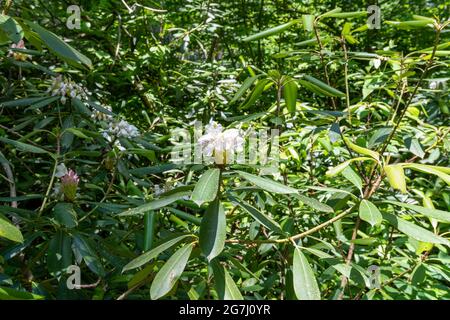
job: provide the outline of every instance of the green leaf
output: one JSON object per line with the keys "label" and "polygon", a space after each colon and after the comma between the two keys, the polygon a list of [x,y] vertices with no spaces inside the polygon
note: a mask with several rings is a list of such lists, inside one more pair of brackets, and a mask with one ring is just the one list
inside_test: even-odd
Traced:
{"label": "green leaf", "polygon": [[319,19],[326,18],[324,17],[329,17],[331,15],[338,13],[342,11],[342,9],[338,7],[336,7],[336,8],[329,11],[319,16]]}
{"label": "green leaf", "polygon": [[105,271],[101,262],[99,258],[95,252],[90,246],[88,242],[84,237],[79,234],[73,234],[73,249],[76,257],[81,257],[84,261],[89,269],[93,272],[99,276],[103,277],[105,275]]}
{"label": "green leaf", "polygon": [[85,66],[92,69],[92,64],[91,60],[69,45],[62,40],[56,35],[37,24],[30,21],[24,20],[24,22],[34,30],[43,42],[48,48],[51,51],[56,55],[68,63],[76,67]]}
{"label": "green leaf", "polygon": [[224,300],[244,300],[237,286],[232,278],[229,274],[225,267],[223,266],[216,259],[210,262],[211,267],[213,271],[215,286],[219,299]]}
{"label": "green leaf", "polygon": [[257,221],[271,231],[275,232],[279,234],[283,235],[284,233],[278,223],[268,216],[261,212],[257,209],[244,201],[241,201],[238,199],[230,196],[230,200],[237,203],[237,204],[247,212]]}
{"label": "green leaf", "polygon": [[412,29],[428,27],[433,27],[433,22],[429,20],[416,20],[412,21],[404,21],[400,22],[396,21],[386,21],[386,23],[394,26],[400,29],[408,30]]}
{"label": "green leaf", "polygon": [[257,75],[259,76],[255,76],[247,78],[239,89],[236,93],[232,100],[230,102],[231,105],[241,98],[244,94],[251,86],[261,75]]}
{"label": "green leaf", "polygon": [[251,183],[264,190],[270,192],[280,194],[294,194],[298,193],[298,190],[274,181],[269,179],[263,178],[255,175],[240,171],[237,171],[239,175]]}
{"label": "green leaf", "polygon": [[392,188],[399,190],[403,193],[407,193],[406,185],[406,181],[403,168],[401,165],[395,164],[397,165],[390,165],[384,166],[384,170],[388,179],[389,182]]}
{"label": "green leaf", "polygon": [[124,212],[119,214],[118,216],[126,216],[139,215],[149,211],[152,211],[166,206],[185,197],[186,196],[190,195],[191,191],[183,191],[185,192],[181,192],[173,194],[172,194],[166,197],[154,200],[146,204],[128,210]]}
{"label": "green leaf", "polygon": [[175,284],[181,275],[184,270],[189,259],[191,253],[195,243],[191,243],[182,247],[175,252],[168,260],[158,272],[155,277],[152,283],[150,290],[150,295],[152,300],[156,300],[162,297],[168,293],[172,288]]}
{"label": "green leaf", "polygon": [[76,128],[68,128],[64,131],[67,131],[71,133],[80,138],[87,139],[91,139],[90,137],[86,136],[83,132]]}
{"label": "green leaf", "polygon": [[377,161],[378,163],[380,158],[379,153],[363,147],[359,146],[355,144],[347,138],[344,138],[345,141],[348,147],[352,150],[360,154],[366,155],[371,157]]}
{"label": "green leaf", "polygon": [[362,180],[358,174],[352,168],[348,166],[342,171],[342,175],[355,186],[361,191],[362,189]]}
{"label": "green leaf", "polygon": [[54,101],[58,99],[58,97],[49,97],[46,96],[42,97],[35,97],[18,99],[10,101],[0,102],[0,106],[10,108],[16,107],[31,106],[30,108],[35,109],[49,104]]}
{"label": "green leaf", "polygon": [[419,15],[413,15],[413,19],[416,20],[424,20],[428,21],[432,23],[432,22],[437,21],[433,18],[427,17]]}
{"label": "green leaf", "polygon": [[410,222],[403,219],[387,213],[382,213],[383,218],[400,231],[409,236],[415,239],[423,242],[427,242],[437,244],[442,244],[450,246],[450,241],[431,232]]}
{"label": "green leaf", "polygon": [[426,276],[426,269],[423,263],[419,263],[414,269],[411,274],[411,283],[416,286],[421,284],[425,280]]}
{"label": "green leaf", "polygon": [[346,35],[350,35],[351,33],[351,29],[353,24],[348,22],[346,22],[343,27],[342,32],[341,34],[345,36]]}
{"label": "green leaf", "polygon": [[450,170],[450,168],[439,167],[435,166],[419,164],[411,163],[407,163],[405,164],[401,164],[404,168],[408,168],[422,172],[432,174],[437,176],[443,180],[449,185],[450,185],[450,175],[446,173]]}
{"label": "green leaf", "polygon": [[9,138],[0,137],[0,141],[14,146],[18,149],[22,151],[27,152],[42,154],[44,153],[48,154],[50,153],[41,148],[21,142],[15,140],[7,139]]}
{"label": "green leaf", "polygon": [[186,220],[196,225],[200,225],[201,223],[201,219],[197,217],[193,214],[187,213],[185,212],[172,207],[168,207],[167,209],[173,213],[176,216],[184,220]]}
{"label": "green leaf", "polygon": [[286,105],[288,110],[293,114],[294,114],[296,110],[296,106],[297,92],[298,87],[295,81],[293,80],[289,80],[284,86],[284,96]]}
{"label": "green leaf", "polygon": [[299,20],[293,20],[291,21],[283,24],[272,28],[267,29],[258,33],[247,37],[241,40],[245,42],[252,41],[271,36],[282,32],[294,25],[300,22]]}
{"label": "green leaf", "polygon": [[415,211],[424,215],[428,217],[436,219],[440,221],[450,223],[450,212],[431,208],[428,208],[416,205],[401,202],[393,201],[389,201],[387,200],[382,202],[387,203],[398,206]]}
{"label": "green leaf", "polygon": [[363,157],[358,157],[346,161],[342,163],[337,166],[331,168],[327,170],[326,175],[326,176],[331,177],[335,176],[345,170],[352,162],[357,161],[361,161],[372,160],[371,158]]}
{"label": "green leaf", "polygon": [[72,264],[72,247],[71,249],[72,242],[71,238],[61,230],[58,230],[52,239],[50,240],[49,245],[47,252],[47,263],[48,269],[50,273],[56,276]]}
{"label": "green leaf", "polygon": [[330,213],[334,212],[333,208],[313,198],[307,197],[303,195],[299,194],[294,194],[293,196],[311,208],[321,212],[326,212]]}
{"label": "green leaf", "polygon": [[18,228],[12,224],[7,220],[1,216],[0,217],[0,238],[5,238],[12,241],[16,242],[23,243],[24,240],[22,234]]}
{"label": "green leaf", "polygon": [[0,32],[5,35],[6,35],[7,38],[15,43],[18,43],[23,37],[23,31],[20,25],[12,18],[8,16],[1,14],[0,15]]}
{"label": "green leaf", "polygon": [[59,203],[55,205],[54,210],[55,218],[60,224],[65,226],[68,228],[73,228],[77,226],[78,225],[76,213],[73,208],[73,205],[69,203]]}
{"label": "green leaf", "polygon": [[349,18],[358,17],[367,16],[367,11],[358,11],[356,12],[338,12],[327,14],[326,17],[335,18]]}
{"label": "green leaf", "polygon": [[203,253],[207,257],[208,261],[210,261],[221,253],[224,247],[226,238],[226,219],[224,209],[218,198],[215,201],[211,203],[206,211],[205,215],[203,216],[200,228],[199,241],[200,247]]}
{"label": "green leaf", "polygon": [[307,259],[301,251],[297,246],[294,250],[293,265],[293,280],[294,290],[296,295],[299,300],[320,300],[321,298],[320,291],[317,282],[315,278],[314,273],[309,264]]}
{"label": "green leaf", "polygon": [[382,223],[383,218],[380,212],[376,206],[371,202],[368,200],[363,199],[360,203],[359,210],[359,215],[362,220],[367,222],[371,224],[372,226],[379,225]]}
{"label": "green leaf", "polygon": [[43,296],[31,293],[25,291],[21,291],[9,288],[4,287],[0,287],[0,300],[43,300],[46,298]]}
{"label": "green leaf", "polygon": [[60,99],[60,97],[58,96],[52,96],[40,101],[34,103],[29,107],[25,109],[26,112],[32,110],[36,110],[51,104],[52,103]]}
{"label": "green leaf", "polygon": [[123,267],[122,272],[137,268],[147,263],[151,260],[155,258],[161,253],[178,243],[182,240],[193,236],[189,235],[184,235],[168,240],[151,250],[139,256],[133,260]]}
{"label": "green leaf", "polygon": [[200,178],[195,187],[192,194],[191,199],[193,201],[199,206],[206,202],[211,202],[216,198],[217,192],[219,188],[220,174],[220,169],[210,169],[204,173]]}
{"label": "green leaf", "polygon": [[266,86],[266,85],[271,81],[267,79],[263,79],[259,81],[258,82],[250,95],[250,97],[239,107],[242,109],[246,109],[254,104],[259,97],[260,97]]}
{"label": "green leaf", "polygon": [[425,152],[424,152],[420,143],[417,138],[409,137],[404,140],[406,146],[410,152],[419,157],[420,157],[422,160],[425,155]]}
{"label": "green leaf", "polygon": [[299,82],[308,89],[315,93],[326,96],[335,97],[345,97],[344,93],[315,78],[311,76],[307,75],[305,75]]}

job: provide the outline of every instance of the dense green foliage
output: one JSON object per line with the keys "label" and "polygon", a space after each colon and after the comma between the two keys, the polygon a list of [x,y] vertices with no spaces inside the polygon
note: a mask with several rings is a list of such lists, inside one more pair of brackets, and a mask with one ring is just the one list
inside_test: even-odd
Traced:
{"label": "dense green foliage", "polygon": [[[0,299],[440,299],[450,299],[450,220],[449,113],[450,1],[371,1],[381,7],[381,28],[368,28],[367,1],[289,0],[68,1],[2,1],[0,31]],[[260,164],[229,164],[229,150],[212,154],[226,163],[172,163],[171,158],[178,145],[173,129],[184,129],[193,134],[196,119],[206,125],[212,120],[227,130],[236,151],[250,129],[279,129],[278,172],[265,172]],[[75,3],[81,6],[81,28],[69,28],[66,24],[72,13],[66,9]],[[82,288],[69,288],[73,271],[79,265]],[[223,133],[213,130],[201,143],[208,145]]]}

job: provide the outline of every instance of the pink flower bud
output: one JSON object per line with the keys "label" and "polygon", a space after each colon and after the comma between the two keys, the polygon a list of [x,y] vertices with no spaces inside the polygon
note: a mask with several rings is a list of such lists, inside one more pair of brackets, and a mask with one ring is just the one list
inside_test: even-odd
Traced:
{"label": "pink flower bud", "polygon": [[68,173],[59,179],[61,179],[61,190],[63,193],[66,201],[70,201],[70,202],[74,201],[76,197],[76,193],[79,181],[79,177],[77,176],[76,172],[70,169],[69,169]]}

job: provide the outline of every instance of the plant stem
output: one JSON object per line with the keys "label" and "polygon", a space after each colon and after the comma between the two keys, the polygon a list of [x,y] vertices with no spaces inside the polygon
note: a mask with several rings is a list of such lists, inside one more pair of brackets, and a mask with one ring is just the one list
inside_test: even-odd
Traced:
{"label": "plant stem", "polygon": [[234,239],[226,240],[227,243],[242,243],[251,244],[274,243],[283,243],[290,242],[301,239],[318,231],[343,218],[352,212],[355,206],[353,206],[338,215],[327,221],[317,226],[306,231],[291,237],[280,239],[255,240],[238,239]]}

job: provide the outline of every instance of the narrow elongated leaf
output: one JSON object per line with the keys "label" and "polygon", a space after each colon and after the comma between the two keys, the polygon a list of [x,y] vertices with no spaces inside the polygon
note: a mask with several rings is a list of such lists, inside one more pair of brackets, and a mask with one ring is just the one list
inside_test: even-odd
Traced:
{"label": "narrow elongated leaf", "polygon": [[28,291],[20,291],[15,289],[3,287],[0,287],[0,300],[43,300],[46,298],[43,296],[39,295],[27,292]]}
{"label": "narrow elongated leaf", "polygon": [[433,18],[428,17],[419,15],[413,15],[413,19],[416,20],[425,20],[431,22],[431,23],[435,21],[435,19]]}
{"label": "narrow elongated leaf", "polygon": [[335,18],[349,18],[358,17],[367,16],[367,11],[359,11],[355,12],[341,12],[331,13],[326,16],[326,17]]}
{"label": "narrow elongated leaf", "polygon": [[409,163],[411,164],[402,164],[403,168],[408,168],[422,172],[432,174],[437,176],[443,180],[449,185],[450,185],[450,175],[446,173],[450,168],[438,167],[433,166],[429,165],[418,164],[414,163]]}
{"label": "narrow elongated leaf", "polygon": [[200,233],[199,237],[200,247],[203,253],[207,258],[210,261],[221,253],[223,249],[225,244],[226,234],[226,221],[224,209],[218,198],[215,201],[211,203],[206,211],[205,215],[203,216],[200,228]]}
{"label": "narrow elongated leaf", "polygon": [[415,211],[424,215],[431,218],[437,219],[437,220],[445,222],[450,223],[450,212],[436,209],[432,208],[428,208],[416,205],[400,202],[395,201],[391,201],[385,200],[387,201],[383,201],[383,202],[398,206]]}
{"label": "narrow elongated leaf", "polygon": [[291,21],[283,24],[272,28],[270,28],[247,37],[241,40],[245,42],[252,41],[271,36],[282,32],[299,22],[299,20],[293,20]]}
{"label": "narrow elongated leaf", "polygon": [[0,141],[14,146],[20,150],[26,152],[36,153],[41,154],[45,153],[49,154],[50,153],[41,148],[31,145],[21,142],[2,137],[0,137]]}
{"label": "narrow elongated leaf", "polygon": [[0,215],[0,238],[5,238],[12,241],[22,243],[24,240],[22,234],[19,229],[4,218],[3,219]]}
{"label": "narrow elongated leaf", "polygon": [[313,209],[314,209],[321,212],[326,212],[330,213],[334,212],[333,208],[313,198],[307,197],[301,194],[294,194],[294,197]]}
{"label": "narrow elongated leaf", "polygon": [[284,86],[284,96],[287,109],[292,113],[295,113],[296,109],[296,105],[297,93],[298,85],[292,80],[287,82]]}
{"label": "narrow elongated leaf", "polygon": [[259,81],[258,82],[249,97],[240,108],[245,109],[246,109],[253,105],[259,97],[260,97],[266,86],[270,81],[267,79],[263,79]]}
{"label": "narrow elongated leaf", "polygon": [[296,247],[294,250],[293,265],[293,282],[294,290],[296,295],[299,300],[320,300],[321,298],[320,291],[312,269],[308,262],[307,258],[305,257],[300,248]]}
{"label": "narrow elongated leaf", "polygon": [[119,214],[119,216],[129,216],[143,214],[146,212],[155,210],[164,207],[168,205],[189,195],[190,195],[190,191],[183,191],[185,192],[181,192],[173,194],[172,194],[166,197],[154,200],[148,203],[126,211],[124,212]]}
{"label": "narrow elongated leaf", "polygon": [[404,29],[406,30],[418,28],[433,27],[433,22],[428,20],[414,20],[412,21],[404,21],[400,22],[396,21],[386,21],[386,23],[394,26],[399,28],[400,29]]}
{"label": "narrow elongated leaf", "polygon": [[196,185],[192,194],[191,199],[192,200],[199,205],[199,206],[205,202],[209,202],[213,201],[216,197],[219,186],[220,173],[220,169],[210,169],[204,173],[200,178]]}
{"label": "narrow elongated leaf", "polygon": [[407,193],[406,185],[406,181],[403,168],[401,165],[388,165],[384,167],[384,169],[385,173],[392,188],[399,190],[403,193]]}
{"label": "narrow elongated leaf", "polygon": [[182,219],[182,220],[186,220],[196,225],[200,225],[201,223],[201,219],[192,214],[170,207],[166,208],[173,213],[176,216]]}
{"label": "narrow elongated leaf", "polygon": [[90,270],[101,277],[105,275],[105,271],[100,259],[96,253],[91,247],[88,242],[84,237],[79,234],[75,234],[73,237],[73,249],[76,256],[82,258]]}
{"label": "narrow elongated leaf", "polygon": [[360,190],[362,190],[362,180],[358,173],[357,173],[349,166],[342,171],[342,175],[355,186]]}
{"label": "narrow elongated leaf", "polygon": [[147,263],[158,256],[161,253],[175,245],[184,239],[192,236],[190,235],[184,235],[169,240],[165,242],[151,250],[141,255],[133,260],[123,267],[122,272],[133,269],[137,268]]}
{"label": "narrow elongated leaf", "polygon": [[32,106],[41,103],[55,97],[49,97],[45,96],[43,97],[39,97],[25,98],[2,102],[1,101],[0,106],[5,107],[14,108],[12,107]]}
{"label": "narrow elongated leaf", "polygon": [[91,138],[87,136],[80,130],[76,128],[68,128],[65,130],[71,133],[80,138],[85,139],[91,139]]}
{"label": "narrow elongated leaf", "polygon": [[358,157],[346,161],[336,166],[331,168],[326,172],[326,176],[331,177],[335,176],[340,173],[344,170],[353,162],[358,161],[362,161],[371,160],[371,158],[363,157]]}
{"label": "narrow elongated leaf", "polygon": [[53,33],[45,29],[39,25],[30,21],[25,21],[27,25],[31,27],[37,34],[45,44],[52,52],[65,61],[70,64],[74,66],[86,66],[90,68],[93,66],[91,60],[72,47],[66,43]]}
{"label": "narrow elongated leaf", "polygon": [[190,243],[177,250],[169,259],[159,271],[155,277],[153,281],[150,289],[150,293],[151,299],[155,300],[160,298],[167,294],[172,288],[181,275],[185,268],[188,261],[194,245],[193,243]]}
{"label": "narrow elongated leaf", "polygon": [[371,224],[372,226],[379,225],[382,223],[383,218],[380,212],[376,206],[371,202],[365,199],[361,201],[359,208],[359,215],[362,220],[367,222]]}
{"label": "narrow elongated leaf", "polygon": [[251,86],[260,76],[258,75],[259,76],[255,76],[247,78],[239,89],[236,93],[232,100],[231,99],[230,104],[234,103],[242,97],[245,93]]}
{"label": "narrow elongated leaf", "polygon": [[312,86],[307,86],[307,88],[313,91],[316,90],[316,93],[322,94],[327,96],[336,97],[344,97],[345,95],[344,93],[315,78],[311,76],[307,75],[305,75],[301,83],[305,86],[305,82],[310,84]]}
{"label": "narrow elongated leaf", "polygon": [[244,300],[237,286],[232,278],[229,274],[225,267],[220,264],[217,260],[211,261],[211,266],[213,271],[215,286],[219,299],[224,300]]}
{"label": "narrow elongated leaf", "polygon": [[51,96],[53,97],[49,97],[41,101],[34,103],[29,107],[24,110],[27,112],[31,110],[36,110],[51,104],[52,103],[56,101],[61,98],[58,96]]}
{"label": "narrow elongated leaf", "polygon": [[49,270],[52,274],[56,275],[64,270],[73,263],[72,258],[73,257],[71,245],[72,245],[72,239],[67,234],[60,230],[59,230],[51,240],[50,239],[49,246],[47,252],[47,265]]}
{"label": "narrow elongated leaf", "polygon": [[266,191],[281,194],[293,194],[298,193],[298,190],[274,181],[269,179],[263,178],[255,175],[240,171],[238,171],[239,175],[251,183]]}
{"label": "narrow elongated leaf", "polygon": [[400,231],[405,234],[415,239],[423,242],[427,242],[437,244],[442,244],[450,246],[450,241],[427,230],[423,228],[401,218],[387,213],[382,213],[383,218]]}
{"label": "narrow elongated leaf", "polygon": [[236,203],[253,217],[254,219],[267,228],[272,231],[280,234],[284,234],[279,224],[271,218],[249,204],[243,201],[241,201],[233,197],[230,197],[231,200]]}
{"label": "narrow elongated leaf", "polygon": [[342,8],[336,7],[336,8],[329,11],[319,16],[319,19],[325,18],[330,16],[331,15],[338,13],[342,11]]}
{"label": "narrow elongated leaf", "polygon": [[348,147],[357,153],[369,156],[378,161],[380,157],[378,152],[359,146],[355,144],[347,138],[344,138],[345,141]]}
{"label": "narrow elongated leaf", "polygon": [[329,177],[333,177],[337,175],[347,168],[350,164],[353,161],[349,160],[327,170],[325,174]]}

